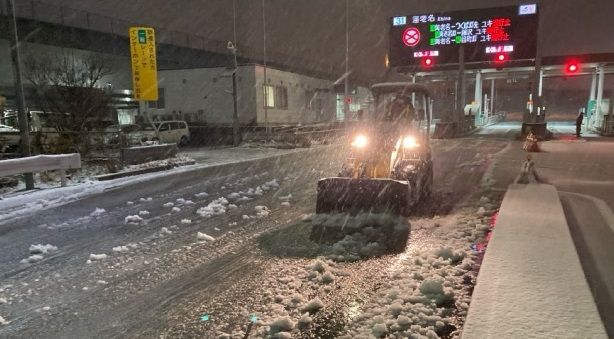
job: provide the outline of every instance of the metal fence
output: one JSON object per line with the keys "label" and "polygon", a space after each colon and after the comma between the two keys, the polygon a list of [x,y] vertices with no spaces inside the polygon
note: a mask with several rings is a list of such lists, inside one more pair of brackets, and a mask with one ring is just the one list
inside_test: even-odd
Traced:
{"label": "metal fence", "polygon": [[[129,27],[140,25],[144,23],[131,22],[124,20],[64,6],[54,5],[34,0],[20,0],[15,2],[15,9],[17,17],[82,29],[85,29],[128,37]],[[158,43],[223,54],[229,54],[226,41],[207,38],[199,35],[172,30],[152,25],[147,25],[155,28]],[[312,60],[297,56],[278,52],[273,49],[267,51],[267,58],[270,62],[285,65],[293,65],[297,67],[307,65],[312,65],[322,72],[330,74],[336,69],[335,65],[319,60]],[[246,46],[241,46],[239,53],[242,57],[255,60],[263,60],[262,50]],[[0,15],[8,15],[4,2],[0,2]]]}

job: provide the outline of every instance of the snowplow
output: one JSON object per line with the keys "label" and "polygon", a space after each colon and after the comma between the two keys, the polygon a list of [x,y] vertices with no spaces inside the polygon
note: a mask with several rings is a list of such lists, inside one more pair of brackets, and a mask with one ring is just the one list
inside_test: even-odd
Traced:
{"label": "snowplow", "polygon": [[[430,91],[423,85],[406,82],[391,82],[372,85],[371,89],[374,100],[374,108],[364,117],[358,117],[359,121],[349,136],[349,154],[343,164],[338,176],[320,179],[317,186],[316,214],[336,214],[343,213],[352,218],[360,214],[387,214],[404,217],[409,216],[418,204],[430,196],[433,178],[433,170],[429,140],[432,111]],[[338,227],[321,224],[312,226],[310,238],[317,242],[333,242],[339,240],[348,232],[340,231]]]}

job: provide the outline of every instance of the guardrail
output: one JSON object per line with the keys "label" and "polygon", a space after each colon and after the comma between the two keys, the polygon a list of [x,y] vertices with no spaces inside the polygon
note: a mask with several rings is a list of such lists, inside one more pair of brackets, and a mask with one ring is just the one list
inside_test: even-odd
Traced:
{"label": "guardrail", "polygon": [[63,187],[67,185],[66,170],[71,169],[76,169],[81,167],[81,159],[80,154],[76,153],[72,154],[48,155],[41,155],[14,159],[4,160],[0,161],[0,177],[18,174],[31,173],[35,173],[47,171],[59,171],[61,180],[61,186]]}

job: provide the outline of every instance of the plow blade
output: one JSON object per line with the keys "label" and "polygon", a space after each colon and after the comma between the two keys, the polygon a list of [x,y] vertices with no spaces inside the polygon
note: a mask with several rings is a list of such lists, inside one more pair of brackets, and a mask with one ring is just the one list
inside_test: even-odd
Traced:
{"label": "plow blade", "polygon": [[319,180],[317,189],[316,214],[343,213],[347,213],[355,215],[361,212],[384,213],[389,213],[395,215],[407,215],[409,203],[411,198],[408,183],[409,182],[389,179],[359,179],[336,177]]}

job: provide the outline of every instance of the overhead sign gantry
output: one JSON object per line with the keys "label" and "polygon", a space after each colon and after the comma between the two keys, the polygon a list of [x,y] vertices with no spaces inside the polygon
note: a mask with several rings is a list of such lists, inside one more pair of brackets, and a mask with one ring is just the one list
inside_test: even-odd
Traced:
{"label": "overhead sign gantry", "polygon": [[535,59],[537,50],[538,8],[536,4],[526,4],[526,5],[434,13],[414,14],[394,17],[390,19],[389,53],[388,58],[390,67],[433,67],[439,65],[459,63],[459,55],[462,45],[464,63],[498,63],[517,60]]}

